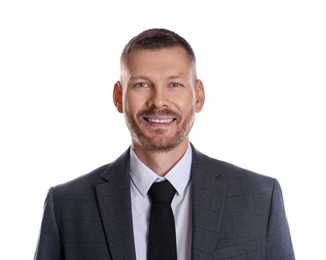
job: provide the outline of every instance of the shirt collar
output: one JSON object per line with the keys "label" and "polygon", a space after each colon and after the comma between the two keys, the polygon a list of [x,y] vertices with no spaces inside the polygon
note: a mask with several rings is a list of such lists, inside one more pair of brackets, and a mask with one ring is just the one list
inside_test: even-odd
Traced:
{"label": "shirt collar", "polygon": [[133,149],[130,149],[130,176],[134,184],[139,191],[143,196],[147,196],[148,191],[153,183],[159,181],[168,180],[173,186],[176,190],[179,195],[182,195],[190,179],[191,175],[192,150],[190,144],[187,150],[183,156],[173,168],[163,177],[159,176],[139,160]]}

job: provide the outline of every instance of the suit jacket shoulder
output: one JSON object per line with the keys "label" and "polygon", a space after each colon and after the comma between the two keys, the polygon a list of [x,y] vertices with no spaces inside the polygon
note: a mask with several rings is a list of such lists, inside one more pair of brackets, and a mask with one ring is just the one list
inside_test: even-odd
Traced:
{"label": "suit jacket shoulder", "polygon": [[229,163],[208,157],[193,148],[192,176],[193,192],[193,259],[253,259],[294,259],[292,244],[284,207],[281,189],[276,179],[247,170]]}
{"label": "suit jacket shoulder", "polygon": [[38,246],[34,258],[38,260],[53,259],[119,259],[132,260],[135,258],[132,227],[129,171],[129,149],[115,161],[109,164],[100,167],[89,173],[70,181],[56,186],[50,189],[45,204]]}
{"label": "suit jacket shoulder", "polygon": [[[260,174],[224,161],[219,160],[208,156],[204,154],[193,148],[193,171],[197,182],[199,177],[204,183],[208,174],[209,178],[218,178],[222,182],[228,183],[232,183],[234,188],[241,189],[241,188],[246,190],[251,187],[257,192],[270,192],[273,188],[274,183],[275,179],[269,176]],[[205,176],[197,176],[196,172],[206,172]],[[232,193],[233,189],[229,190],[229,192]],[[204,173],[199,173],[201,175]]]}

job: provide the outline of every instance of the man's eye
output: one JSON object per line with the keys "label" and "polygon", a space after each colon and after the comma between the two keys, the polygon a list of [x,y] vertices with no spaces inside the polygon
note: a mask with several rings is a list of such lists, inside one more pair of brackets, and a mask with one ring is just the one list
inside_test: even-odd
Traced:
{"label": "man's eye", "polygon": [[134,84],[134,88],[144,88],[148,86],[148,84],[143,82],[138,82],[140,83],[136,83]]}
{"label": "man's eye", "polygon": [[170,84],[170,87],[174,88],[182,86],[180,85],[182,84],[175,82],[174,82]]}

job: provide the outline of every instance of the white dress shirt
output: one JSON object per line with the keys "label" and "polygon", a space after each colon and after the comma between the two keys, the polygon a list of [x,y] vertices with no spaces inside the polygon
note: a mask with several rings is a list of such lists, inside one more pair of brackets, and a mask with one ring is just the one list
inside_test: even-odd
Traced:
{"label": "white dress shirt", "polygon": [[190,144],[185,154],[173,168],[163,177],[161,177],[156,174],[139,160],[134,151],[130,148],[130,163],[131,191],[132,213],[133,226],[136,255],[137,260],[147,260],[147,251],[148,231],[150,211],[151,202],[147,193],[153,183],[159,181],[167,180],[173,185],[176,190],[176,193],[171,204],[172,210],[174,214],[176,229],[177,257],[178,260],[187,260],[191,259],[192,227],[192,218],[190,173],[191,169],[192,153]]}

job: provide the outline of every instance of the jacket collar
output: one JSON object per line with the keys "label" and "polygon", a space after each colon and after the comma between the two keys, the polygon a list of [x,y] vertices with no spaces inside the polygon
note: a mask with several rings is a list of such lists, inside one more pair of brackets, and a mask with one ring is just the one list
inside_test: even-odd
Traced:
{"label": "jacket collar", "polygon": [[112,259],[131,260],[136,260],[135,253],[132,219],[130,191],[130,181],[129,172],[130,166],[129,149],[115,161],[108,165],[101,177],[107,181],[105,183],[97,185],[96,189],[100,211],[107,240]]}
{"label": "jacket collar", "polygon": [[192,187],[193,227],[192,252],[192,259],[210,259],[210,257],[213,253],[215,249],[225,203],[225,184],[220,177],[222,173],[218,168],[215,160],[206,156],[198,151],[192,146],[193,151],[192,170]]}

